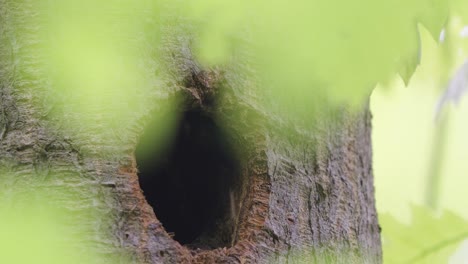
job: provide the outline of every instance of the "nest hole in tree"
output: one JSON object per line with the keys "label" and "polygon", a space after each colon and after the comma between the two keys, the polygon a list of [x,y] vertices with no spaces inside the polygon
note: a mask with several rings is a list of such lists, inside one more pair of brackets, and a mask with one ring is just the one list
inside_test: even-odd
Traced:
{"label": "nest hole in tree", "polygon": [[151,130],[144,131],[136,150],[136,156],[139,173],[139,182],[147,201],[152,207],[156,216],[161,222],[168,233],[173,234],[173,238],[180,243],[190,248],[210,249],[232,245],[235,236],[239,207],[243,186],[242,182],[240,160],[233,148],[232,138],[224,132],[211,115],[199,109],[192,109],[182,113],[170,142],[164,150],[156,150],[144,153],[143,149],[148,147],[152,139]]}

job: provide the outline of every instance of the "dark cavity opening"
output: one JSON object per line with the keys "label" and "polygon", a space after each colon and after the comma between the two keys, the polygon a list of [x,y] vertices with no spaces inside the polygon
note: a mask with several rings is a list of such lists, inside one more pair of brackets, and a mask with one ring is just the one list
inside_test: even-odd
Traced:
{"label": "dark cavity opening", "polygon": [[173,233],[175,240],[191,248],[201,248],[208,249],[227,246],[231,244],[236,223],[237,215],[233,199],[239,200],[240,181],[240,164],[232,148],[232,142],[210,115],[199,110],[191,110],[183,113],[171,141],[163,151],[142,151],[150,145],[153,138],[149,130],[142,137],[136,151],[140,185],[148,202],[152,207],[157,217],[162,223],[167,232]]}

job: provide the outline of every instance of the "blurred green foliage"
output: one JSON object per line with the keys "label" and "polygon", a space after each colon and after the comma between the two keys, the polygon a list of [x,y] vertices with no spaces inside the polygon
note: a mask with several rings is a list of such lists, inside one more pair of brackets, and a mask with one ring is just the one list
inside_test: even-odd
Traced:
{"label": "blurred green foliage", "polygon": [[[232,52],[238,48],[249,49],[255,57],[253,66],[266,95],[279,104],[285,104],[290,109],[296,108],[298,104],[310,104],[317,95],[327,96],[332,102],[349,103],[362,102],[377,83],[387,81],[398,73],[408,80],[418,63],[419,41],[417,22],[423,23],[436,39],[447,18],[448,10],[448,2],[443,0],[383,1],[360,0],[348,2],[336,1],[224,1],[205,0],[196,2],[178,1],[181,10],[186,10],[185,15],[199,22],[199,36],[196,40],[198,58],[208,66],[230,61]],[[250,45],[242,46],[237,38],[248,38]]]}
{"label": "blurred green foliage", "polygon": [[[189,31],[193,36],[193,48],[198,61],[206,67],[225,66],[244,63],[244,67],[233,67],[242,75],[252,77],[253,87],[233,87],[237,89],[254,89],[264,100],[266,105],[281,108],[280,114],[289,117],[296,115],[299,108],[308,115],[319,97],[338,105],[344,104],[358,105],[367,98],[376,84],[391,82],[398,73],[407,84],[419,63],[421,48],[421,37],[417,27],[420,22],[436,41],[450,14],[459,16],[462,25],[468,16],[468,4],[461,0],[404,0],[384,1],[366,0],[344,1],[335,0],[325,1],[273,1],[259,0],[247,1],[185,0],[147,1],[47,1],[37,0],[39,10],[44,10],[46,26],[40,27],[47,59],[45,66],[52,77],[50,100],[64,104],[58,114],[65,125],[63,129],[77,130],[79,134],[86,134],[86,127],[101,127],[102,134],[94,135],[111,138],[107,132],[131,121],[135,111],[144,111],[155,103],[151,100],[164,93],[164,83],[159,82],[162,75],[155,75],[156,68],[151,61],[160,59],[161,46],[159,33],[168,25],[175,27],[167,32],[177,33]],[[56,224],[49,219],[53,211],[38,212],[33,205],[23,206],[19,215],[2,209],[0,249],[7,248],[9,254],[0,255],[0,263],[73,263],[78,259],[55,240],[64,235],[56,233]],[[407,229],[383,217],[385,244],[396,248],[384,249],[386,258],[401,255],[404,259],[417,256],[416,252],[430,249],[431,243],[416,244],[411,251],[397,238]],[[427,237],[423,232],[436,227],[441,229],[436,237],[427,240],[444,239],[439,233],[451,233],[451,227],[462,223],[454,217],[433,221],[431,216],[416,211],[414,237]],[[443,84],[445,70],[454,66],[451,42],[447,41],[444,52],[440,52],[444,67],[434,67]],[[154,131],[161,134],[169,133],[176,115],[167,115]],[[182,17],[192,28],[178,30],[176,21]],[[173,112],[169,104],[156,106]],[[25,248],[30,249],[30,254],[21,254]],[[37,23],[36,16],[31,16],[31,23]],[[59,98],[52,98],[57,94],[66,94]],[[38,226],[27,226],[32,221]],[[30,50],[31,56],[39,50]],[[78,113],[79,120],[71,118]]]}
{"label": "blurred green foliage", "polygon": [[125,256],[117,254],[107,256],[94,247],[90,246],[89,239],[96,236],[95,232],[87,222],[93,218],[98,217],[92,209],[66,210],[62,207],[53,206],[68,195],[74,197],[71,193],[63,193],[58,197],[39,190],[24,192],[18,188],[13,192],[10,187],[0,198],[0,263],[17,264],[28,264],[32,263],[46,264],[119,263],[130,263]]}
{"label": "blurred green foliage", "polygon": [[[49,25],[43,29],[50,60],[49,64],[56,88],[68,91],[70,96],[66,97],[71,111],[98,112],[123,122],[134,106],[128,102],[138,102],[136,95],[150,90],[155,84],[154,73],[144,69],[150,66],[142,62],[160,58],[159,52],[163,51],[158,33],[172,34],[189,33],[193,38],[191,44],[197,58],[205,67],[223,66],[240,64],[244,67],[234,67],[240,75],[249,76],[255,84],[250,87],[233,87],[239,89],[251,89],[262,98],[266,106],[282,109],[277,114],[290,117],[297,115],[299,111],[306,112],[300,117],[305,118],[315,109],[311,105],[323,102],[342,104],[360,105],[369,95],[374,86],[380,82],[386,83],[399,73],[407,82],[419,62],[420,43],[417,24],[422,23],[436,39],[447,19],[449,6],[447,0],[404,0],[384,1],[358,0],[345,2],[337,0],[327,1],[219,1],[211,0],[189,1],[147,1],[135,2],[126,0],[86,1],[70,1],[54,2],[37,0],[46,15],[44,19]],[[147,51],[150,46],[157,52]],[[164,31],[168,26],[173,28]]]}
{"label": "blurred green foliage", "polygon": [[[374,91],[371,102],[371,108],[374,116],[373,124],[374,170],[375,174],[377,207],[380,213],[380,223],[383,229],[384,263],[448,263],[449,259],[456,251],[461,242],[466,239],[467,213],[466,187],[468,182],[466,178],[466,121],[466,99],[456,110],[450,104],[445,107],[444,112],[450,121],[446,128],[447,132],[443,137],[444,145],[441,151],[434,148],[438,139],[437,130],[441,124],[435,119],[436,104],[456,71],[468,58],[468,40],[461,35],[466,22],[467,14],[463,7],[466,3],[451,1],[450,17],[445,26],[445,38],[442,42],[431,37],[429,32],[424,27],[420,27],[422,49],[421,63],[407,86],[400,80],[396,79],[384,87],[380,84]],[[435,208],[427,209],[425,198],[429,195],[437,199]],[[439,163],[439,171],[435,180],[431,176],[434,162]],[[444,212],[440,218],[435,213],[449,208],[461,216]],[[431,193],[426,193],[430,184],[435,186]],[[466,263],[466,259],[457,261],[449,263]],[[418,204],[409,210],[409,204]],[[457,254],[464,250],[459,247]]]}
{"label": "blurred green foliage", "polygon": [[445,212],[439,217],[423,207],[418,207],[414,206],[412,209],[412,220],[411,225],[402,224],[389,214],[380,214],[379,220],[383,228],[382,233],[384,263],[388,264],[405,263],[411,264],[426,263],[430,264],[437,263],[448,263],[450,257],[455,251],[457,247],[463,240],[468,238],[468,221],[450,212]]}

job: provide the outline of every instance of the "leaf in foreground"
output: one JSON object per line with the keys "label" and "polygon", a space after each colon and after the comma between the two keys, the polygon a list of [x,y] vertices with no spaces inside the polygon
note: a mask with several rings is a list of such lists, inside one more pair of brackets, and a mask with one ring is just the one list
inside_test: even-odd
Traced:
{"label": "leaf in foreground", "polygon": [[427,209],[423,207],[412,207],[412,221],[409,226],[399,222],[390,215],[384,214],[380,216],[380,222],[382,226],[383,236],[383,245],[384,263],[388,264],[397,263],[430,263],[434,264],[443,263],[448,263],[449,258],[455,251],[457,247],[463,240],[468,238],[468,222],[462,218],[450,212],[445,212],[439,217],[432,213]]}

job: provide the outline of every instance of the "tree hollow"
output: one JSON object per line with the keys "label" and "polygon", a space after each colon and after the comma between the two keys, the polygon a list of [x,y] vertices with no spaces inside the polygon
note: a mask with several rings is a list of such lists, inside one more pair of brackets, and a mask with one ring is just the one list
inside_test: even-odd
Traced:
{"label": "tree hollow", "polygon": [[139,172],[139,183],[148,202],[168,233],[172,234],[174,239],[183,245],[200,248],[215,248],[227,246],[232,242],[236,213],[236,209],[232,206],[237,184],[241,181],[241,167],[238,159],[232,149],[232,143],[213,117],[199,109],[183,112],[172,138],[164,150],[143,151],[153,139],[150,130],[144,133],[136,150],[136,155]]}

